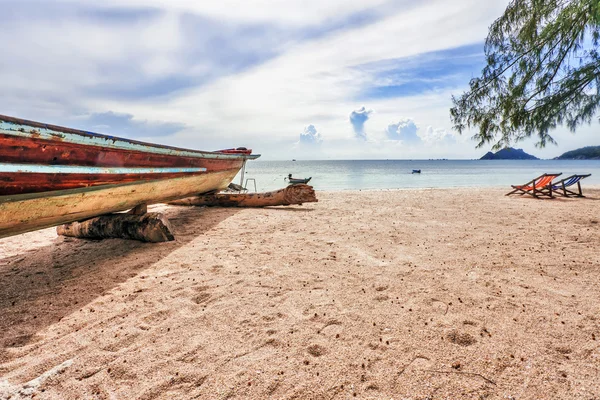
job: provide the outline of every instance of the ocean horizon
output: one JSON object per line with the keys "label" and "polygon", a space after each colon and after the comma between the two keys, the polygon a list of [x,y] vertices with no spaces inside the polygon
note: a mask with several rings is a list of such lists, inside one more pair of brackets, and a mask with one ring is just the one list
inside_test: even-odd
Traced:
{"label": "ocean horizon", "polygon": [[[561,178],[576,174],[593,174],[580,182],[583,188],[587,185],[600,185],[600,160],[452,160],[448,159],[426,160],[293,160],[274,161],[261,159],[247,162],[243,185],[252,192],[256,188],[259,192],[283,188],[287,183],[286,178],[290,173],[295,178],[311,178],[309,183],[317,190],[367,190],[421,188],[485,187],[504,187],[508,188],[512,185],[523,184],[544,173],[562,173]],[[239,173],[233,182],[239,184],[241,177]],[[412,170],[422,170],[419,174],[413,174]]]}

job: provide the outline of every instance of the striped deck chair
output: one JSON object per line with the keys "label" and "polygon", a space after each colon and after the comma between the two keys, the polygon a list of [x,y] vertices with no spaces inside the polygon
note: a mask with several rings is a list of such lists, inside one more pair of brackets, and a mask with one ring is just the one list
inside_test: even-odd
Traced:
{"label": "striped deck chair", "polygon": [[506,194],[507,196],[513,194],[517,194],[522,195],[527,194],[537,198],[538,197],[543,196],[553,198],[552,192],[553,188],[551,182],[557,177],[561,175],[561,173],[556,174],[544,174],[530,181],[523,185],[510,185],[514,190]]}
{"label": "striped deck chair", "polygon": [[[578,175],[577,174],[561,180],[552,184],[552,190],[558,194],[565,197],[585,197],[582,193],[580,182],[583,179],[590,176],[592,174]],[[573,191],[566,188],[575,185],[576,183],[578,191]]]}

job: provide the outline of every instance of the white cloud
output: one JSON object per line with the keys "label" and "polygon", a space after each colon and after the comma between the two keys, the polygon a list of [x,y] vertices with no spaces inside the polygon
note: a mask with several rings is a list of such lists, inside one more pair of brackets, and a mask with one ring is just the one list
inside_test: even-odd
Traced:
{"label": "white cloud", "polygon": [[421,137],[424,142],[431,145],[447,145],[456,143],[455,136],[447,131],[448,130],[438,128],[436,129],[431,126],[427,126],[427,127],[422,134]]}
{"label": "white cloud", "polygon": [[385,131],[388,138],[392,140],[401,140],[407,143],[411,143],[418,142],[421,140],[417,133],[418,128],[414,121],[409,118],[400,118],[398,123],[388,125]]}
{"label": "white cloud", "polygon": [[365,122],[369,119],[369,115],[374,111],[366,109],[364,106],[359,109],[351,112],[349,118],[350,124],[352,125],[355,135],[359,138],[363,139],[367,139],[367,134],[365,130]]}
{"label": "white cloud", "polygon": [[[127,9],[135,7],[154,7],[160,9],[166,9],[176,12],[186,12],[198,14],[224,20],[243,22],[290,24],[301,26],[306,25],[307,21],[317,24],[336,17],[359,12],[372,7],[385,6],[386,0],[371,0],[367,2],[360,0],[257,0],[247,1],[230,0],[210,1],[184,0],[171,0],[167,2],[163,0],[103,0],[102,5]],[[65,3],[76,3],[80,0],[61,0]]]}
{"label": "white cloud", "polygon": [[311,124],[304,128],[304,131],[300,134],[299,145],[307,145],[311,146],[320,145],[323,141],[322,136],[317,130],[314,125]]}
{"label": "white cloud", "polygon": [[[245,145],[254,147],[268,158],[288,158],[298,140],[298,127],[309,121],[328,135],[320,147],[323,158],[387,158],[407,156],[429,158],[434,151],[447,158],[478,158],[488,149],[475,149],[469,134],[454,136],[450,131],[450,95],[460,93],[468,83],[466,78],[463,86],[419,93],[409,97],[365,98],[364,93],[374,85],[406,83],[377,76],[378,71],[358,66],[482,42],[492,21],[503,12],[509,0],[473,0],[405,2],[367,2],[355,0],[287,0],[248,2],[228,0],[217,2],[173,0],[104,0],[99,7],[127,10],[137,7],[155,7],[162,12],[142,23],[105,25],[100,20],[92,23],[71,16],[57,23],[51,18],[20,19],[6,18],[0,38],[0,49],[6,62],[0,68],[4,96],[0,101],[1,112],[22,117],[58,122],[69,116],[113,112],[130,115],[137,121],[159,121],[179,123],[186,128],[174,135],[152,136],[153,141],[194,148],[213,149]],[[373,10],[384,17],[363,24],[348,24],[324,34],[276,41],[271,34],[259,35],[246,42],[238,25],[248,23],[285,29],[318,29],[326,22]],[[120,97],[88,89],[120,84],[129,85],[149,78],[161,82],[174,76],[184,81],[179,90],[160,96]],[[251,49],[249,56],[264,49],[274,49],[272,56],[241,69],[229,68],[235,60],[217,61],[213,49],[219,50],[219,34],[224,32],[234,41]],[[596,144],[595,128],[584,127],[574,136],[562,128],[555,135],[561,145],[543,151],[532,149],[534,140],[518,144],[528,152],[554,156],[579,145]],[[400,115],[410,115],[415,125],[433,126],[416,131],[426,145],[409,150],[385,140],[392,120],[396,126],[396,133],[402,136]],[[352,133],[348,125],[348,111],[356,108],[358,102],[378,111],[368,115],[369,142],[351,141]],[[188,37],[181,19],[190,14],[216,19],[216,29]],[[192,41],[204,52],[190,63],[186,57]],[[193,82],[186,86],[185,78],[198,75],[209,77],[200,85]],[[87,4],[73,0],[58,0],[42,4]],[[123,64],[131,65],[131,71],[112,67]],[[440,140],[448,145],[432,149]]]}
{"label": "white cloud", "polygon": [[[233,76],[224,78],[199,89],[193,89],[166,104],[159,110],[136,103],[128,105],[134,115],[139,112],[154,113],[158,112],[186,119],[185,123],[206,124],[212,122],[205,119],[209,113],[215,116],[215,124],[230,123],[229,115],[237,115],[241,117],[234,119],[247,126],[249,122],[267,134],[271,134],[280,124],[273,123],[275,118],[280,122],[291,123],[306,119],[306,115],[332,115],[331,119],[340,118],[353,100],[369,82],[371,77],[363,72],[352,69],[354,65],[389,58],[404,57],[430,51],[452,47],[483,40],[487,26],[501,7],[491,7],[480,2],[463,0],[449,5],[445,2],[436,0],[403,12],[398,12],[378,22],[365,26],[333,33],[325,37],[293,45],[280,56],[260,66]],[[198,113],[194,110],[207,110],[211,107],[216,112]],[[332,131],[333,135],[344,136],[341,130]],[[114,104],[107,101],[107,108],[115,109]],[[430,26],[429,30],[423,31],[422,26]]]}

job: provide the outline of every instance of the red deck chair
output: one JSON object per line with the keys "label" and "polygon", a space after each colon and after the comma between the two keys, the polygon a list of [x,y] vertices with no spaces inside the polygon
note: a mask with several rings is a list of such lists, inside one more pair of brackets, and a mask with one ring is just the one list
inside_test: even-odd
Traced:
{"label": "red deck chair", "polygon": [[536,198],[541,196],[553,198],[552,190],[552,186],[551,182],[557,177],[561,175],[561,173],[557,174],[544,174],[530,181],[523,185],[510,185],[514,190],[506,194],[507,196],[513,194],[517,194],[522,195],[526,194],[531,195]]}

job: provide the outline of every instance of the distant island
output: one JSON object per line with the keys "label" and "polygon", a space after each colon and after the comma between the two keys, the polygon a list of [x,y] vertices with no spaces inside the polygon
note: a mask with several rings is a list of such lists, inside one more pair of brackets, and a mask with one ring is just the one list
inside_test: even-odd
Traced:
{"label": "distant island", "polygon": [[484,155],[484,156],[479,159],[483,160],[538,160],[538,158],[525,152],[522,149],[506,148],[495,153],[489,152]]}
{"label": "distant island", "polygon": [[595,160],[600,159],[600,146],[588,146],[581,148],[566,152],[560,156],[555,158],[559,160]]}

